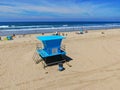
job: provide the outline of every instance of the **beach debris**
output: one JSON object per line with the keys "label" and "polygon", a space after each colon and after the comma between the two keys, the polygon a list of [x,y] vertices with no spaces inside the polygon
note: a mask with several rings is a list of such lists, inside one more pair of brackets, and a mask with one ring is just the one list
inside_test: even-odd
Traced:
{"label": "beach debris", "polygon": [[88,33],[88,30],[85,30],[85,33]]}
{"label": "beach debris", "polygon": [[45,74],[48,74],[48,72],[45,72]]}
{"label": "beach debris", "polygon": [[8,39],[5,37],[2,39],[5,41]]}
{"label": "beach debris", "polygon": [[103,32],[101,32],[101,34],[106,34]]}
{"label": "beach debris", "polygon": [[19,38],[22,38],[22,36],[20,35],[16,36]]}

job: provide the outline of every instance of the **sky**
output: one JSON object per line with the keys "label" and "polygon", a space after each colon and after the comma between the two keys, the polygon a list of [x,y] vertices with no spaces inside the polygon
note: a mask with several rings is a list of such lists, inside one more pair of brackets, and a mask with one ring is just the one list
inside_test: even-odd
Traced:
{"label": "sky", "polygon": [[120,0],[0,0],[0,22],[7,21],[120,21]]}

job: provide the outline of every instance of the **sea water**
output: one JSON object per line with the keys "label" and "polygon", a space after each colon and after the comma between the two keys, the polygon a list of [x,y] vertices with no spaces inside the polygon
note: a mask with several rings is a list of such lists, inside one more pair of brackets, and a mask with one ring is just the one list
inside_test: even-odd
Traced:
{"label": "sea water", "polygon": [[85,30],[99,30],[103,29],[108,30],[106,29],[120,28],[120,22],[0,22],[0,36],[8,35],[17,34],[31,34],[42,33],[57,32],[55,31],[61,32],[76,31],[78,31],[82,29]]}

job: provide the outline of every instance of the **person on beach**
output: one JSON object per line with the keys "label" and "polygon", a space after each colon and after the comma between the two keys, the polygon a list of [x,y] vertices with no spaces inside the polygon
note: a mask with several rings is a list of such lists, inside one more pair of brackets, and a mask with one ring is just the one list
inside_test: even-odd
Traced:
{"label": "person on beach", "polygon": [[55,35],[58,35],[58,32],[56,31]]}
{"label": "person on beach", "polygon": [[85,27],[81,27],[80,32],[80,34],[83,34],[84,28]]}
{"label": "person on beach", "polygon": [[15,34],[14,35],[13,33],[12,38],[15,38]]}
{"label": "person on beach", "polygon": [[44,35],[44,33],[41,34]]}
{"label": "person on beach", "polygon": [[15,34],[11,35],[14,37],[15,37]]}

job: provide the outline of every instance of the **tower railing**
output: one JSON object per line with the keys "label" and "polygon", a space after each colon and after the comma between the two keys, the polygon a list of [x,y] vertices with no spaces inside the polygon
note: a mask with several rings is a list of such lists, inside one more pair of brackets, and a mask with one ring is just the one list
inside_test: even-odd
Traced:
{"label": "tower railing", "polygon": [[36,46],[36,50],[42,49],[42,44],[41,43],[37,43]]}

